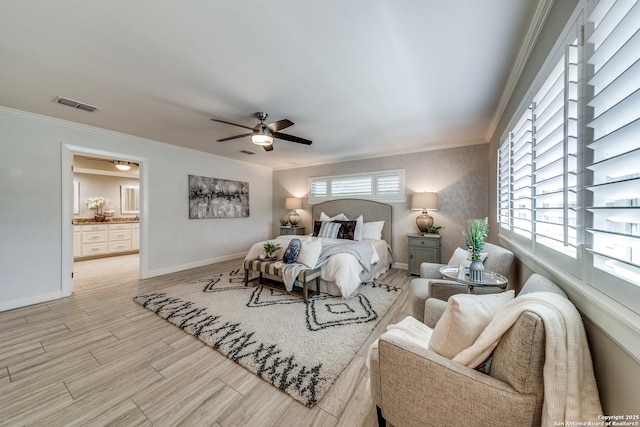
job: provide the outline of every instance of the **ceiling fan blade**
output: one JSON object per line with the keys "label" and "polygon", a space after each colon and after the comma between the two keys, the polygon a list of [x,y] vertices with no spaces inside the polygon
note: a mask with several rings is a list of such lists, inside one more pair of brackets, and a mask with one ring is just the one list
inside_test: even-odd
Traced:
{"label": "ceiling fan blade", "polygon": [[226,124],[244,128],[246,129],[253,130],[253,129],[254,128],[243,125],[237,124],[222,120],[218,119],[209,119],[216,122],[224,123]]}
{"label": "ceiling fan blade", "polygon": [[264,150],[268,152],[268,151],[272,151],[273,149],[273,144],[269,145],[263,146]]}
{"label": "ceiling fan blade", "polygon": [[221,139],[217,140],[217,142],[222,142],[227,141],[244,137],[249,136],[252,134],[250,133],[245,133],[247,134],[243,134],[234,136]]}
{"label": "ceiling fan blade", "polygon": [[289,127],[295,124],[291,121],[287,119],[283,119],[269,124],[266,126],[273,132],[278,132],[278,131]]}
{"label": "ceiling fan blade", "polygon": [[307,145],[311,145],[312,141],[299,137],[298,137],[291,135],[277,132],[273,134],[274,138],[276,138],[288,141]]}

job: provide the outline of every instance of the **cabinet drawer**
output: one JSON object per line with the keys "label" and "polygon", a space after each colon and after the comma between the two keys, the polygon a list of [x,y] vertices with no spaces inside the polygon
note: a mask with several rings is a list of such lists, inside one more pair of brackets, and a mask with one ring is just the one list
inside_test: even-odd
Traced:
{"label": "cabinet drawer", "polygon": [[440,244],[440,240],[436,238],[410,238],[409,241],[411,246],[415,247],[430,248],[439,248]]}
{"label": "cabinet drawer", "polygon": [[119,242],[110,242],[109,245],[109,252],[118,252],[131,250],[131,242],[129,241],[123,241]]}
{"label": "cabinet drawer", "polygon": [[131,224],[129,223],[125,223],[121,224],[109,224],[109,226],[108,226],[110,231],[117,230],[128,230],[131,228]]}
{"label": "cabinet drawer", "polygon": [[139,223],[131,223],[130,226],[131,224],[131,229],[139,229]]}
{"label": "cabinet drawer", "polygon": [[105,242],[109,239],[107,238],[108,234],[106,230],[104,231],[93,231],[89,232],[83,231],[82,234],[82,242],[83,244],[96,242]]}
{"label": "cabinet drawer", "polygon": [[82,244],[82,256],[86,256],[106,254],[108,253],[108,243],[96,243],[94,244]]}
{"label": "cabinet drawer", "polygon": [[131,239],[131,249],[139,249],[140,247],[140,232],[137,228],[132,230]]}
{"label": "cabinet drawer", "polygon": [[109,233],[109,241],[130,240],[131,238],[131,230],[110,230]]}
{"label": "cabinet drawer", "polygon": [[106,224],[93,224],[91,225],[82,225],[82,230],[83,232],[92,231],[107,231],[108,229],[108,225]]}

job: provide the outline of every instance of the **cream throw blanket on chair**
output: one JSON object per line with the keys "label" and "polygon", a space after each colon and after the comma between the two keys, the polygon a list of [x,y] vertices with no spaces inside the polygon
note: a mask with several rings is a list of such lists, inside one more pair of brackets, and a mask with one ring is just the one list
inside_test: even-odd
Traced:
{"label": "cream throw blanket on chair", "polygon": [[470,367],[478,366],[489,356],[504,333],[512,326],[523,311],[530,311],[536,313],[543,319],[546,336],[545,361],[543,370],[544,382],[544,398],[542,414],[542,426],[553,426],[557,422],[584,421],[599,421],[598,415],[602,415],[602,410],[593,370],[592,362],[584,328],[580,315],[575,307],[568,299],[551,292],[536,292],[519,296],[504,306],[478,338],[473,345],[457,354],[453,360]]}

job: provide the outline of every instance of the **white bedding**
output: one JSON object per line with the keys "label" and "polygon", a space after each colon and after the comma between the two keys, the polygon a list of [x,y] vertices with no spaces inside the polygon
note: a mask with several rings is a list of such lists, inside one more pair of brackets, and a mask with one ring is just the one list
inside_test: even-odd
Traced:
{"label": "white bedding", "polygon": [[[349,298],[357,294],[357,290],[363,279],[362,274],[365,270],[360,263],[353,255],[345,253],[340,253],[332,256],[325,263],[321,265],[321,279],[335,284],[344,298]],[[360,242],[370,243],[373,248],[370,264],[372,267],[368,275],[371,279],[377,277],[381,269],[386,269],[390,263],[389,248],[386,242],[379,240],[372,240],[364,239]],[[285,235],[273,239],[267,240],[276,243],[280,243],[282,249],[278,251],[277,256],[281,260],[285,249],[293,238],[298,238],[303,241],[311,236],[297,236]],[[266,241],[255,243],[246,255],[245,260],[258,258],[264,251],[263,246]],[[330,245],[334,245],[354,241],[339,239],[331,239],[323,238],[321,240],[323,248]],[[375,266],[380,268],[373,268]]]}

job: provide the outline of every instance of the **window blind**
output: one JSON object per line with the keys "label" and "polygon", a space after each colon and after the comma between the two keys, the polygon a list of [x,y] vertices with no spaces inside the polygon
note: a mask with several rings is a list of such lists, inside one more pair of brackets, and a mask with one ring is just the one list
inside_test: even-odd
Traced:
{"label": "window blind", "polygon": [[640,16],[640,3],[633,1],[600,0],[588,16],[588,84],[590,91],[587,101],[590,119],[587,125],[591,132],[588,138],[589,159],[586,166],[589,171],[587,189],[590,195],[587,211],[590,217],[588,232],[587,250],[592,254],[594,270],[592,282],[609,284],[607,292],[613,293],[620,302],[628,306],[635,300],[633,309],[638,310],[638,290],[640,286],[640,146],[638,142],[640,131]]}
{"label": "window blind", "polygon": [[393,201],[403,199],[404,195],[404,170],[391,170],[360,174],[341,175],[309,178],[309,203],[315,203],[334,198],[343,198],[354,197],[375,200],[389,200]]}

